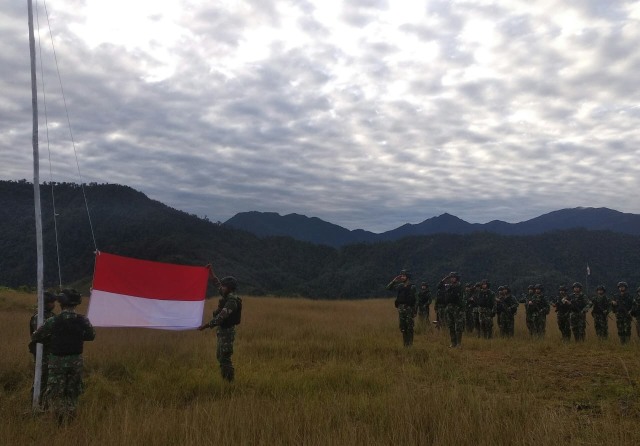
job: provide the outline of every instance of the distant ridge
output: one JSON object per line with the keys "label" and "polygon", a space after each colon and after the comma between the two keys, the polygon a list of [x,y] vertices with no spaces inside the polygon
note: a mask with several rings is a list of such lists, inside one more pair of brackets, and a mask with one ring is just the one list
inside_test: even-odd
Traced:
{"label": "distant ridge", "polygon": [[274,212],[265,212],[251,211],[237,214],[223,224],[234,228],[244,230],[260,237],[273,236],[287,236],[301,241],[305,241],[317,244],[323,244],[336,247],[354,243],[375,241],[377,235],[371,232],[360,230],[351,231],[340,226],[322,220],[316,217],[309,217],[295,213],[282,216]]}
{"label": "distant ridge", "polygon": [[260,237],[273,236],[287,236],[299,240],[336,247],[362,242],[391,241],[410,236],[441,234],[469,234],[477,232],[486,232],[501,235],[536,235],[554,231],[573,229],[603,230],[638,236],[640,232],[640,215],[621,212],[606,208],[579,207],[554,211],[520,223],[512,223],[496,220],[484,224],[470,223],[448,213],[427,219],[417,224],[405,224],[395,229],[378,234],[360,229],[352,231],[321,219],[297,214],[280,215],[274,212],[259,212],[255,211],[239,213],[224,223],[231,227],[247,231]]}
{"label": "distant ridge", "polygon": [[[449,271],[459,271],[467,282],[488,278],[494,283],[509,284],[517,295],[533,282],[552,287],[585,279],[585,289],[593,290],[597,283],[614,289],[618,281],[625,280],[635,289],[640,283],[640,237],[606,230],[566,229],[535,235],[505,236],[485,231],[490,226],[511,232],[530,229],[527,225],[492,222],[485,225],[473,225],[448,214],[429,219],[419,225],[404,225],[386,237],[403,237],[398,240],[380,241],[385,235],[362,231],[350,231],[319,219],[293,214],[283,217],[273,213],[267,215],[272,221],[262,227],[263,234],[278,230],[279,236],[260,236],[171,208],[128,186],[90,183],[84,186],[95,230],[90,230],[81,186],[71,183],[55,183],[56,222],[54,226],[50,184],[42,187],[45,287],[57,288],[61,282],[87,293],[91,285],[96,247],[104,252],[144,259],[188,265],[213,264],[219,276],[233,275],[239,279],[242,294],[338,299],[391,297],[385,285],[402,268],[410,269],[417,279],[435,285]],[[25,180],[0,181],[0,285],[14,288],[35,286],[36,274],[33,186]],[[556,221],[553,226],[538,225],[538,230],[574,225],[569,215],[576,213],[586,225],[609,228],[636,222],[637,217],[608,210],[577,209],[548,214],[530,222]],[[348,240],[372,240],[376,243],[352,243],[336,248],[313,238],[322,233],[333,243],[344,243]],[[245,214],[251,224],[262,221],[262,212]],[[437,234],[409,236],[405,234],[420,230],[445,231]],[[293,229],[298,230],[297,236],[311,239],[304,242],[285,235]],[[446,231],[474,231],[470,234],[453,234]],[[211,285],[208,296],[217,296],[217,290]],[[587,264],[591,273],[587,281],[585,275]]]}

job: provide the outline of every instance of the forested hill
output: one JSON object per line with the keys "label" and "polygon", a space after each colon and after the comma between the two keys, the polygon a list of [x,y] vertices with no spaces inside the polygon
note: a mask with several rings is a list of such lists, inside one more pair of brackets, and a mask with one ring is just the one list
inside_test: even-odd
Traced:
{"label": "forested hill", "polygon": [[282,215],[272,212],[259,212],[255,211],[238,213],[223,224],[248,231],[259,236],[288,236],[300,240],[337,247],[362,242],[392,241],[411,236],[441,234],[470,234],[480,232],[487,232],[502,235],[536,235],[552,231],[575,229],[600,230],[607,230],[619,233],[640,236],[640,215],[620,212],[612,209],[582,207],[554,211],[523,222],[513,223],[496,220],[483,224],[467,222],[455,216],[446,213],[425,220],[417,224],[406,223],[399,227],[382,233],[375,233],[360,229],[351,231],[347,229],[320,219],[297,214]]}
{"label": "forested hill", "polygon": [[[640,237],[603,231],[567,230],[532,236],[506,236],[484,233],[462,235],[448,234],[406,237],[395,241],[348,245],[339,249],[295,240],[288,237],[258,237],[247,232],[214,223],[169,207],[125,186],[89,184],[85,188],[98,249],[105,252],[173,263],[203,265],[211,261],[220,275],[233,274],[239,278],[242,293],[325,298],[352,298],[390,295],[383,287],[400,268],[411,268],[417,281],[428,280],[433,287],[441,276],[452,270],[460,271],[464,281],[476,281],[486,277],[496,284],[510,284],[518,293],[531,283],[543,283],[553,293],[559,284],[585,280],[586,264],[592,269],[589,285],[603,284],[611,289],[618,280],[628,280],[634,288],[640,284]],[[36,254],[33,197],[33,186],[25,181],[0,181],[0,286],[35,286],[36,278]],[[65,183],[54,186],[63,285],[71,284],[86,289],[92,276],[94,243],[81,189],[78,185]],[[57,286],[58,278],[52,211],[51,185],[41,187],[45,241],[45,286]]]}

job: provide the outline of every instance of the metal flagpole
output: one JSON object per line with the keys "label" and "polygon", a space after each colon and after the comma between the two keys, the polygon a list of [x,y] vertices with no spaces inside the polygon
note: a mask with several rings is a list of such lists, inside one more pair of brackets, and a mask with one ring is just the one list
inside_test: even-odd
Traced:
{"label": "metal flagpole", "polygon": [[589,283],[590,269],[588,264],[587,263],[586,273],[585,288],[585,293],[587,297],[589,294]]}
{"label": "metal flagpole", "polygon": [[[32,103],[33,117],[32,143],[33,149],[34,197],[36,232],[37,268],[37,277],[38,309],[37,322],[38,328],[43,322],[44,316],[43,293],[43,242],[41,209],[39,179],[39,165],[38,132],[37,88],[35,54],[35,43],[33,21],[33,17],[32,0],[28,0],[28,13],[29,41],[31,68]],[[36,359],[33,390],[32,401],[32,407],[34,411],[39,408],[39,399],[41,387],[41,377],[43,348],[42,344],[38,343],[36,349]]]}

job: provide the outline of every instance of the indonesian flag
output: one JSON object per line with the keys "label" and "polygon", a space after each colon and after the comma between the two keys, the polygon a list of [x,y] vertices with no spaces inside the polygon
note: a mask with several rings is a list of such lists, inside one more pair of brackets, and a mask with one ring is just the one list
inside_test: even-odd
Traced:
{"label": "indonesian flag", "polygon": [[180,330],[196,328],[201,324],[209,271],[207,267],[187,266],[141,260],[98,252],[96,259],[93,286],[87,315],[93,325],[103,327],[141,327],[174,330]]}

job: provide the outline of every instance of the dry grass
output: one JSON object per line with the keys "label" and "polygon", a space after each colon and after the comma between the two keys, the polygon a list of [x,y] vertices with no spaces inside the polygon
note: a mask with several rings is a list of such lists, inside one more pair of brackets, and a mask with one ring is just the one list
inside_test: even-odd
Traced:
{"label": "dry grass", "polygon": [[[234,356],[236,380],[232,385],[221,381],[215,359],[215,337],[213,332],[172,332],[126,329],[98,329],[97,341],[86,344],[85,360],[87,389],[81,400],[78,420],[61,430],[46,416],[32,417],[30,412],[31,358],[27,351],[27,327],[34,296],[0,290],[0,324],[4,341],[0,346],[0,418],[0,444],[97,445],[197,445],[211,444],[286,445],[435,444],[455,445],[640,444],[640,396],[640,344],[635,337],[629,345],[620,346],[612,324],[610,341],[598,342],[590,326],[585,344],[562,344],[553,316],[548,323],[546,340],[530,340],[519,313],[514,340],[484,340],[466,336],[461,349],[449,350],[447,335],[428,326],[418,326],[413,349],[403,349],[392,300],[348,301],[329,302],[298,299],[246,298]],[[207,303],[208,315],[216,302]]]}

